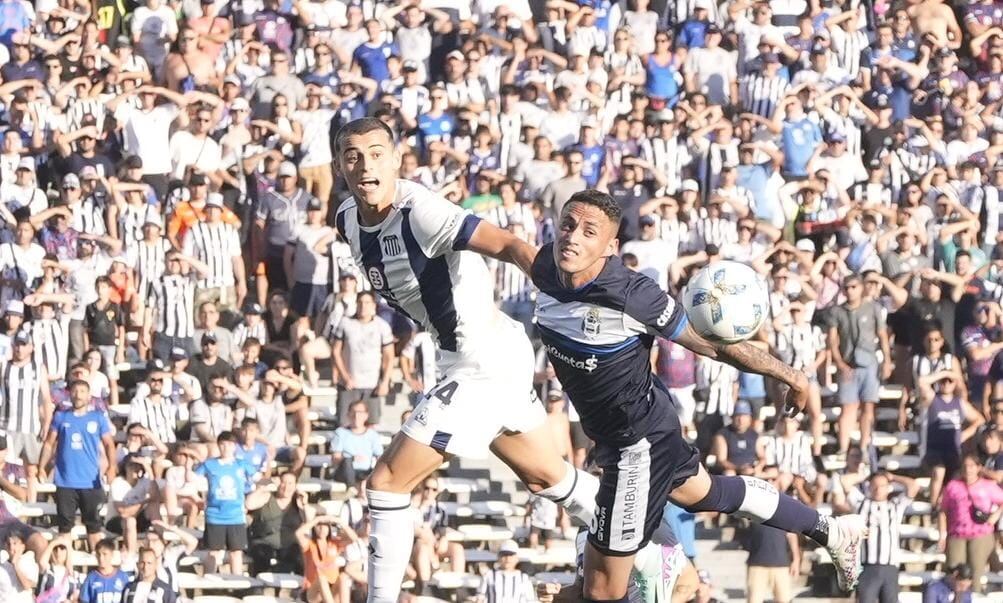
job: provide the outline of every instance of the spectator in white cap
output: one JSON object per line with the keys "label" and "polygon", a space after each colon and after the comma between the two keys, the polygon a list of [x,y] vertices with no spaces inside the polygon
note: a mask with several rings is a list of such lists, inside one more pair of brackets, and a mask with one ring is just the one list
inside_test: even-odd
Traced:
{"label": "spectator in white cap", "polygon": [[[272,286],[289,287],[284,262],[286,246],[306,221],[307,207],[315,197],[299,186],[297,166],[290,161],[285,161],[279,166],[278,179],[274,189],[269,191],[261,198],[257,211],[255,224],[264,236],[264,256],[268,281]],[[322,210],[322,214],[326,215],[326,211]]]}
{"label": "spectator in white cap", "polygon": [[526,601],[535,601],[536,597],[532,579],[529,575],[518,569],[519,559],[519,551],[518,544],[513,540],[507,540],[502,543],[498,553],[498,559],[496,567],[484,575],[480,585],[476,599],[477,603],[522,603]]}

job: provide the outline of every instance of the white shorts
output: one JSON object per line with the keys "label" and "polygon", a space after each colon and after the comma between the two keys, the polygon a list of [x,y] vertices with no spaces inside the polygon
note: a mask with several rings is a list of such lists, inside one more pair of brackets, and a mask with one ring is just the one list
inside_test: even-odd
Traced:
{"label": "white shorts", "polygon": [[491,342],[490,358],[460,358],[446,366],[435,387],[424,395],[401,430],[411,439],[445,453],[466,458],[484,458],[490,454],[489,446],[496,437],[507,432],[527,432],[542,426],[545,421],[545,410],[533,387],[535,357],[532,347],[521,325],[506,318],[496,339]]}

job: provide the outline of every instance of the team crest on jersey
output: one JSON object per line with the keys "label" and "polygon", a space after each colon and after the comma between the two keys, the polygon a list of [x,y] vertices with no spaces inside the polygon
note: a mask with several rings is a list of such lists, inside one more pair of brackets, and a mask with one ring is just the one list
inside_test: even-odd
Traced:
{"label": "team crest on jersey", "polygon": [[370,267],[367,273],[368,278],[371,284],[375,289],[382,290],[385,285],[385,281],[383,275],[378,268],[374,267]]}
{"label": "team crest on jersey", "polygon": [[382,247],[384,256],[391,257],[401,254],[401,250],[400,241],[397,235],[390,235],[382,238]]}
{"label": "team crest on jersey", "polygon": [[88,433],[92,434],[96,434],[98,429],[98,424],[94,421],[89,421],[86,426],[86,429]]}
{"label": "team crest on jersey", "polygon": [[593,307],[588,310],[583,319],[582,324],[582,330],[588,339],[595,339],[599,335],[601,327],[601,322],[599,309],[597,307]]}

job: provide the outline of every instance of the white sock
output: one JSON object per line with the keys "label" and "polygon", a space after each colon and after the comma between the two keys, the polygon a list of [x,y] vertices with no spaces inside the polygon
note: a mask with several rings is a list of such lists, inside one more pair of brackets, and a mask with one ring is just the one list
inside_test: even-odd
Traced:
{"label": "white sock", "polygon": [[407,494],[392,493],[367,490],[370,511],[371,527],[369,538],[369,556],[368,575],[369,589],[367,602],[372,603],[397,603],[401,589],[401,585],[411,554],[414,537],[414,521],[411,509],[411,496]]}
{"label": "white sock", "polygon": [[560,505],[573,517],[586,526],[590,526],[595,517],[596,498],[599,488],[599,480],[591,474],[576,469],[569,463],[565,463],[567,469],[564,478],[558,483],[536,494]]}

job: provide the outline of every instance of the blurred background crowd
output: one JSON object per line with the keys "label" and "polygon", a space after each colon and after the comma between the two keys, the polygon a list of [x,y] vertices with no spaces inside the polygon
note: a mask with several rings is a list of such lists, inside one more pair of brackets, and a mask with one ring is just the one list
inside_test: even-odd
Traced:
{"label": "blurred background crowd", "polygon": [[[771,315],[755,341],[813,378],[813,399],[803,416],[776,420],[777,386],[659,340],[651,364],[714,471],[762,477],[831,513],[863,512],[872,531],[863,549],[862,601],[944,601],[1001,596],[1003,468],[1003,5],[990,1],[751,0],[404,0],[0,0],[0,417],[4,462],[0,476],[0,601],[161,601],[232,593],[346,602],[364,597],[367,520],[364,479],[404,414],[436,381],[432,338],[374,295],[331,220],[347,193],[330,145],[339,126],[361,116],[378,116],[400,135],[401,175],[538,245],[553,240],[555,219],[571,194],[590,187],[608,191],[625,209],[620,235],[622,259],[676,295],[694,271],[717,258],[748,262],[769,280]],[[417,539],[407,588],[416,593],[496,603],[535,600],[534,584],[574,577],[573,527],[543,500],[529,500],[498,463],[475,467],[455,460],[414,492]],[[669,510],[682,545],[701,572],[684,599],[788,600],[832,592],[831,562],[773,529],[734,525]],[[542,352],[536,384],[564,455],[582,467],[590,445]],[[497,304],[534,334],[532,284],[515,267],[495,265]],[[725,552],[698,550],[698,537],[748,549],[748,576],[714,589]]]}

